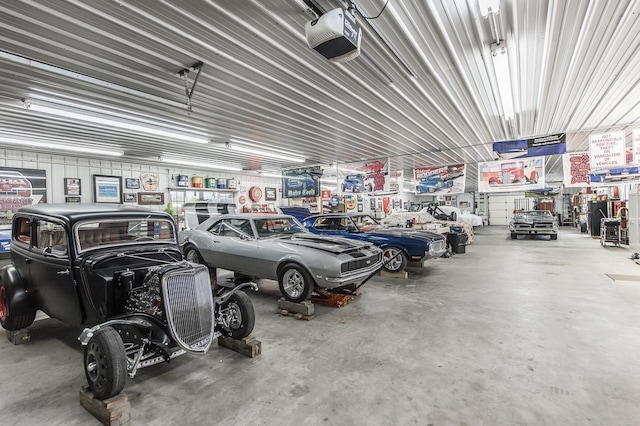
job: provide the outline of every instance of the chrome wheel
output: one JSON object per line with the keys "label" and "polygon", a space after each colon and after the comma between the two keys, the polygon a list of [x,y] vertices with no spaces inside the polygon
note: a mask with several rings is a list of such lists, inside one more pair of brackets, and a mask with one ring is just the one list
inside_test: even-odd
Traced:
{"label": "chrome wheel", "polygon": [[382,257],[383,257],[384,268],[391,272],[397,272],[403,270],[406,266],[407,262],[404,253],[400,249],[393,247],[389,247],[384,249]]}
{"label": "chrome wheel", "polygon": [[283,276],[283,286],[285,291],[287,295],[293,298],[298,298],[302,293],[304,289],[305,282],[304,278],[300,272],[295,269],[288,269]]}
{"label": "chrome wheel", "polygon": [[188,249],[185,255],[185,257],[187,261],[192,263],[201,264],[203,263],[199,254],[195,249]]}
{"label": "chrome wheel", "polygon": [[299,303],[308,299],[311,297],[315,283],[307,271],[302,266],[295,264],[287,264],[280,269],[279,276],[279,284],[280,290],[285,299],[291,302]]}

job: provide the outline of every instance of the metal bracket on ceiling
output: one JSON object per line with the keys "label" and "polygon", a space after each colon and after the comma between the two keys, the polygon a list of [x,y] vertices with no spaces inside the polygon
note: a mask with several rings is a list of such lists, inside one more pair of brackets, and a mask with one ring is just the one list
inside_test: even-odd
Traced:
{"label": "metal bracket on ceiling", "polygon": [[[202,61],[198,61],[189,68],[186,68],[178,72],[178,75],[182,77],[185,83],[186,105],[188,114],[191,114],[192,110],[192,105],[191,101],[192,97],[194,91],[204,63]],[[191,69],[197,72],[190,89],[189,86],[188,75]]]}

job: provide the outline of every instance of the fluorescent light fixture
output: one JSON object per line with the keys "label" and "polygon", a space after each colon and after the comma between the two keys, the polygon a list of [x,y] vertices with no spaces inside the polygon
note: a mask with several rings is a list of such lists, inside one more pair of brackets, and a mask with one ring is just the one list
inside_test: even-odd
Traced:
{"label": "fluorescent light fixture", "polygon": [[0,137],[0,144],[9,144],[35,148],[40,148],[48,150],[58,150],[100,155],[107,156],[121,156],[125,153],[121,151],[99,149],[97,148],[90,148],[73,145],[74,146],[69,145],[59,144],[47,142],[43,142],[28,140]]}
{"label": "fluorescent light fixture", "polygon": [[500,3],[499,0],[478,0],[478,3],[482,16],[486,18],[490,14],[498,14],[499,12]]}
{"label": "fluorescent light fixture", "polygon": [[202,143],[206,144],[210,141],[203,136],[194,136],[186,134],[174,132],[127,122],[110,119],[59,109],[31,103],[25,102],[29,110],[55,115],[75,120],[90,122],[96,124],[104,125],[163,137],[197,143]]}
{"label": "fluorescent light fixture", "polygon": [[513,96],[511,86],[511,80],[507,48],[504,42],[492,45],[491,54],[493,62],[503,113],[504,118],[507,120],[512,120],[514,115]]}
{"label": "fluorescent light fixture", "polygon": [[162,161],[164,162],[176,164],[185,165],[198,168],[196,167],[211,169],[221,170],[238,171],[242,171],[242,168],[238,166],[223,165],[211,163],[195,162],[193,161],[177,159],[162,157]]}
{"label": "fluorescent light fixture", "polygon": [[267,177],[278,178],[282,178],[284,177],[280,174],[272,173],[267,173],[259,171],[261,177]]}
{"label": "fluorescent light fixture", "polygon": [[254,154],[266,157],[282,159],[292,162],[299,163],[305,162],[305,158],[292,153],[280,152],[269,151],[268,149],[261,147],[257,147],[253,148],[242,145],[237,141],[232,139],[230,143],[226,144],[227,148],[235,151]]}

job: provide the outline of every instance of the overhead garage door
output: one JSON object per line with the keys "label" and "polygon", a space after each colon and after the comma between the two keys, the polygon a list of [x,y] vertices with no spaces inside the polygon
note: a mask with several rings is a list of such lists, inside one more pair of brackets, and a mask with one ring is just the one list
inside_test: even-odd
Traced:
{"label": "overhead garage door", "polygon": [[522,193],[512,194],[514,193],[506,194],[496,193],[498,194],[489,194],[488,199],[489,225],[508,225],[513,215],[513,211],[516,209],[523,209],[527,210],[531,208],[530,203],[530,199],[524,198]]}

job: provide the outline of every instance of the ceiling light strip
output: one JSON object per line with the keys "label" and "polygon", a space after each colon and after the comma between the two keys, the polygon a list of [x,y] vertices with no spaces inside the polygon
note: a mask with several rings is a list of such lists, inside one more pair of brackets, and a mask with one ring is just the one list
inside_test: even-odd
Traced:
{"label": "ceiling light strip", "polygon": [[270,151],[265,148],[261,147],[257,147],[253,148],[238,144],[237,141],[232,139],[230,144],[226,144],[228,148],[235,151],[246,153],[256,154],[261,156],[279,159],[282,159],[298,163],[302,163],[307,160],[305,158],[295,154],[286,152],[274,152]]}
{"label": "ceiling light strip", "polygon": [[164,104],[180,108],[185,108],[184,104],[179,102],[164,98],[144,92],[95,78],[62,68],[43,63],[33,59],[27,58],[4,51],[0,50],[0,58],[9,60],[20,64],[26,66],[49,72],[76,80],[93,84],[97,86],[115,90]]}
{"label": "ceiling light strip", "polygon": [[242,167],[233,165],[226,165],[210,163],[198,162],[187,160],[178,159],[167,157],[162,157],[162,161],[168,163],[190,166],[196,168],[202,168],[219,170],[238,171],[242,171]]}
{"label": "ceiling light strip", "polygon": [[75,145],[73,146],[40,141],[16,139],[12,138],[0,137],[0,144],[6,144],[17,145],[34,148],[39,148],[47,150],[58,150],[74,152],[110,156],[121,156],[125,154],[122,151],[106,150],[95,148],[88,148]]}
{"label": "ceiling light strip", "polygon": [[85,121],[101,125],[109,126],[159,136],[190,142],[207,144],[209,141],[207,138],[191,136],[185,134],[172,132],[165,130],[144,126],[137,124],[114,120],[91,115],[83,114],[61,109],[35,104],[29,104],[27,110],[35,111],[71,119]]}

